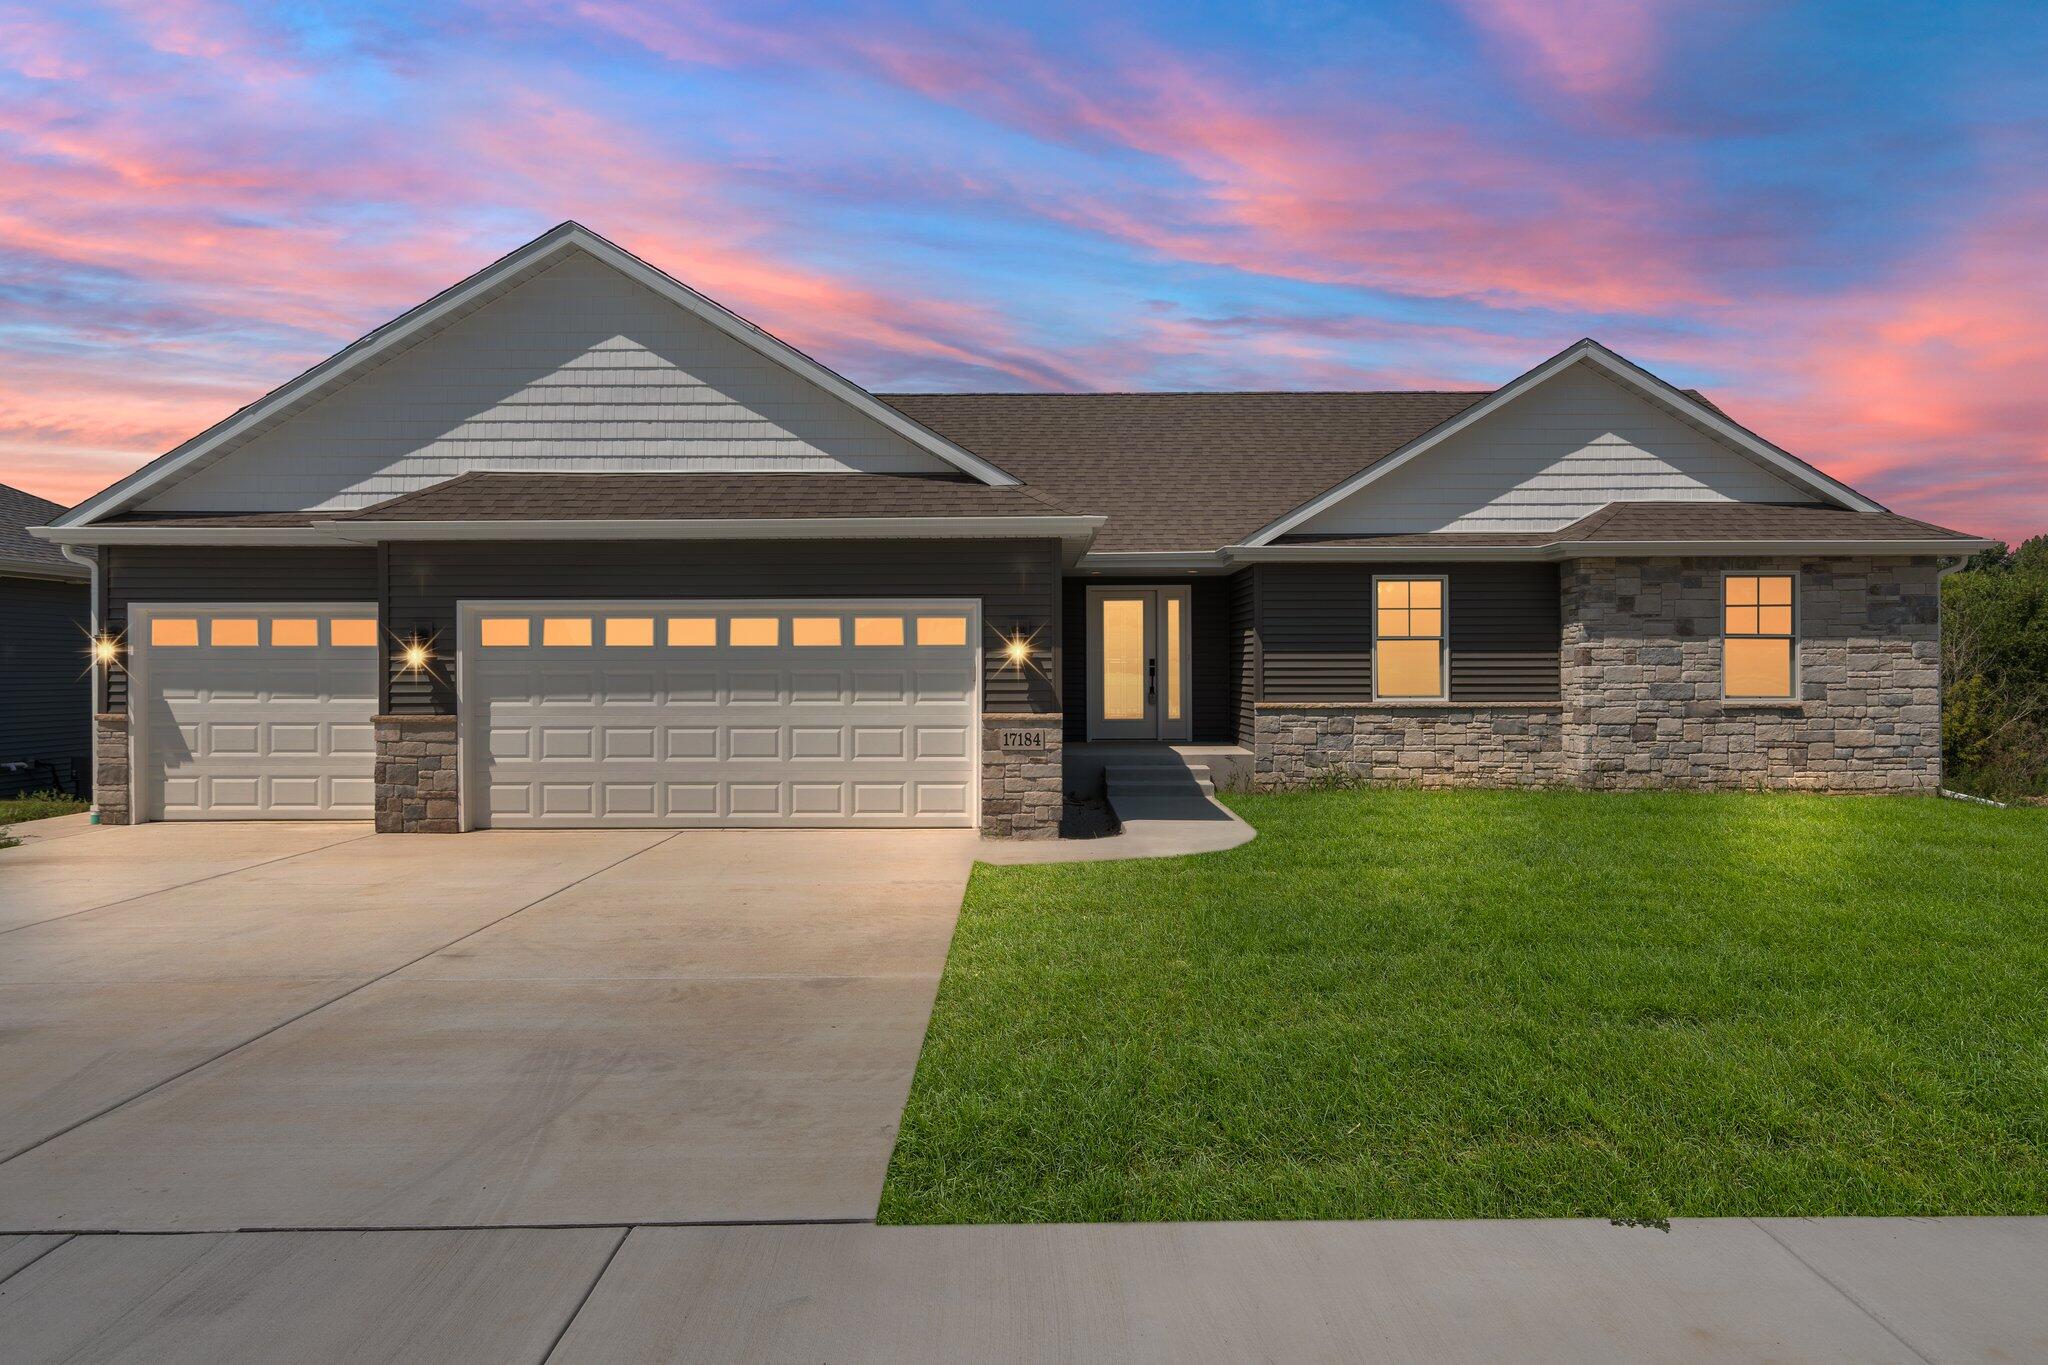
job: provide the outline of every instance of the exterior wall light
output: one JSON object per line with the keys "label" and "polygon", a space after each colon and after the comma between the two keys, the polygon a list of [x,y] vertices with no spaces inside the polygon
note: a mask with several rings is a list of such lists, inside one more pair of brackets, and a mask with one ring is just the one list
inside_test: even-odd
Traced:
{"label": "exterior wall light", "polygon": [[1011,666],[1020,668],[1030,661],[1033,650],[1031,640],[1020,637],[1013,637],[1006,642],[1004,651],[1006,659]]}
{"label": "exterior wall light", "polygon": [[121,647],[119,639],[104,633],[92,639],[91,651],[94,662],[103,667],[110,667],[118,663]]}
{"label": "exterior wall light", "polygon": [[405,673],[416,675],[430,671],[433,654],[431,640],[422,640],[416,635],[401,644],[399,656],[402,669]]}

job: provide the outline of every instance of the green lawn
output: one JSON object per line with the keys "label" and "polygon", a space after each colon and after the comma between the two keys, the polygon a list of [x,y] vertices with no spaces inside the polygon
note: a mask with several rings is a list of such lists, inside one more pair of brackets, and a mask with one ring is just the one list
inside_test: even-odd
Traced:
{"label": "green lawn", "polygon": [[44,793],[0,799],[0,827],[88,810],[91,803],[54,793]]}
{"label": "green lawn", "polygon": [[2048,815],[1926,799],[1733,794],[1443,793],[1385,790],[1226,798],[1261,834],[1232,852],[1183,860],[975,869],[881,1203],[884,1222],[1317,1218],[2048,1213]]}

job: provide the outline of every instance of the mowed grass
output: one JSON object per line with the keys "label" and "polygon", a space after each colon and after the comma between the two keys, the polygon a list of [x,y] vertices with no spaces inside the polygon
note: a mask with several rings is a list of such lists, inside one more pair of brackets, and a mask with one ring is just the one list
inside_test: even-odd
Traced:
{"label": "mowed grass", "polygon": [[39,793],[0,799],[0,826],[15,824],[81,812],[89,809],[91,803],[57,793]]}
{"label": "mowed grass", "polygon": [[975,869],[881,1203],[887,1223],[1208,1219],[2048,1213],[2048,815],[1927,799],[1735,794],[1449,793],[1379,790],[1227,798],[1261,833],[1241,850],[1182,860]]}

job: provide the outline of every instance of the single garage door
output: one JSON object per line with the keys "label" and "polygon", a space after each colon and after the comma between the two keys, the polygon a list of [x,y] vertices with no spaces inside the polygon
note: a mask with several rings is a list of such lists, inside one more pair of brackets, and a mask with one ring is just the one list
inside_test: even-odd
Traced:
{"label": "single garage door", "polygon": [[374,808],[374,716],[377,702],[378,630],[374,606],[299,605],[134,607],[130,611],[131,703],[137,722],[141,809],[146,819],[370,819]]}
{"label": "single garage door", "polygon": [[977,822],[979,654],[978,603],[956,602],[464,604],[459,668],[470,821],[478,826],[968,826]]}

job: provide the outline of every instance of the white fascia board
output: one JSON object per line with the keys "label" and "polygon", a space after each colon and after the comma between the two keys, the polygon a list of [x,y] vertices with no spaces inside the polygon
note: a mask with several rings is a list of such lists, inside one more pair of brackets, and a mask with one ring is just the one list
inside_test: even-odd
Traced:
{"label": "white fascia board", "polygon": [[1801,555],[1880,555],[1887,556],[1970,555],[1994,544],[1980,539],[1932,539],[1928,540],[1760,540],[1611,542],[1595,541],[1563,541],[1521,546],[1391,546],[1237,545],[1226,549],[1232,562],[1251,562],[1513,561],[1612,558]]}
{"label": "white fascia board", "polygon": [[1101,516],[1021,516],[1013,517],[892,517],[510,521],[465,520],[444,522],[347,520],[320,523],[318,529],[329,538],[365,543],[414,540],[451,541],[560,540],[807,540],[840,539],[1090,537],[1107,519]]}
{"label": "white fascia board", "polygon": [[1195,571],[1223,568],[1227,562],[1227,550],[1206,551],[1128,551],[1090,552],[1082,557],[1077,567],[1092,572]]}
{"label": "white fascia board", "polygon": [[103,525],[89,524],[75,527],[57,526],[30,529],[33,536],[61,545],[81,546],[153,544],[169,545],[272,546],[333,546],[337,539],[316,527],[211,527],[164,525]]}
{"label": "white fascia board", "polygon": [[833,394],[912,443],[987,484],[1006,487],[1020,481],[900,413],[821,364],[577,223],[561,224],[356,341],[291,380],[71,509],[52,524],[58,527],[83,526],[132,504],[144,493],[324,385],[405,346],[511,276],[565,250],[580,249],[673,302],[743,344]]}
{"label": "white fascia board", "polygon": [[1883,507],[1689,397],[1685,393],[1590,338],[1579,341],[1503,386],[1484,400],[1411,441],[1383,459],[1267,525],[1247,540],[1246,545],[1265,545],[1496,412],[1574,364],[1587,361],[1627,387],[1671,409],[1786,478],[1833,503],[1858,511],[1885,511]]}

